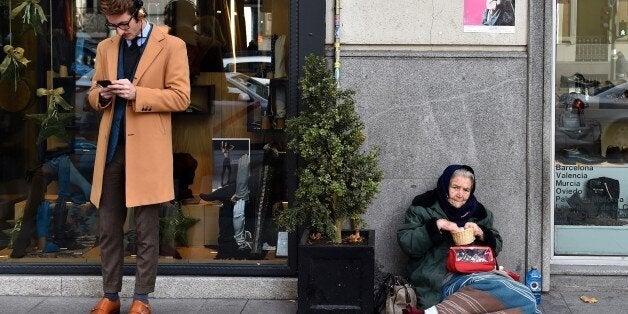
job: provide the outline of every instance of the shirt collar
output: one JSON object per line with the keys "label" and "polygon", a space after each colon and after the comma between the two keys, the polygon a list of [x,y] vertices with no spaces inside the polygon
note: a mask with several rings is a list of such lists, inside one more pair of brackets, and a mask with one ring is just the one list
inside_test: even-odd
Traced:
{"label": "shirt collar", "polygon": [[[147,22],[147,25],[142,29],[141,34],[142,35],[138,35],[138,39],[137,44],[138,46],[142,46],[146,41],[148,38],[149,33],[150,35],[150,31],[152,28],[152,24]],[[126,40],[127,46],[130,46],[132,42],[131,40]]]}

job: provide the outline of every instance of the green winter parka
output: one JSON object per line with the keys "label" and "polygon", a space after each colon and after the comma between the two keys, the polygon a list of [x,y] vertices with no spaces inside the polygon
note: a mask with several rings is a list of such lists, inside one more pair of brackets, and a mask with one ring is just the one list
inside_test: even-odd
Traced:
{"label": "green winter parka", "polygon": [[[454,245],[450,232],[440,232],[436,225],[436,221],[442,218],[447,219],[446,214],[441,208],[435,196],[435,191],[429,191],[416,197],[406,212],[404,222],[397,232],[397,240],[401,249],[409,258],[406,272],[417,293],[418,307],[428,308],[440,302],[440,290],[447,273],[446,264],[449,248]],[[476,223],[484,232],[484,241],[476,240],[473,244],[491,246],[497,256],[502,249],[502,239],[500,234],[493,226],[493,213],[480,204],[480,209],[467,221]]]}

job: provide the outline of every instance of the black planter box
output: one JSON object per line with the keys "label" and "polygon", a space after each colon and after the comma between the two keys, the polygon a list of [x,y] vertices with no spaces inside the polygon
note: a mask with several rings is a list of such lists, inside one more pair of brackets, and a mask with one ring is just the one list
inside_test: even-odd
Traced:
{"label": "black planter box", "polygon": [[[361,230],[361,235],[366,238],[365,243],[356,245],[350,244],[307,244],[309,233],[306,229],[300,240],[298,250],[298,313],[372,313],[373,309],[374,281],[374,252],[375,230]],[[353,231],[343,232],[343,236],[348,235]]]}

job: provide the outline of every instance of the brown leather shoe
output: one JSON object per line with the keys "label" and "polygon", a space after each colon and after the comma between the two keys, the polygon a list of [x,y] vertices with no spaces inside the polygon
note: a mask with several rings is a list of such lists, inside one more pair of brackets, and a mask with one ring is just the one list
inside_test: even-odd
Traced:
{"label": "brown leather shoe", "polygon": [[151,314],[151,309],[150,305],[138,300],[134,300],[129,311],[129,314]]}
{"label": "brown leather shoe", "polygon": [[119,314],[120,312],[120,302],[119,300],[115,301],[112,301],[106,298],[102,298],[90,312],[92,314]]}

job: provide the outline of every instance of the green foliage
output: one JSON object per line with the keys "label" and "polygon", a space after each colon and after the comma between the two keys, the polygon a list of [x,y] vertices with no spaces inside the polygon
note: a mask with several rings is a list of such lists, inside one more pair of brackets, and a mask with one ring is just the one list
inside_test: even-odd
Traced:
{"label": "green foliage", "polygon": [[6,222],[10,225],[9,229],[2,230],[4,234],[8,236],[9,238],[9,242],[7,246],[7,247],[12,248],[14,244],[17,240],[17,238],[21,229],[22,223],[22,219],[20,218],[16,220],[7,220]]}
{"label": "green foliage", "polygon": [[43,88],[39,88],[36,94],[40,97],[46,96],[48,99],[48,106],[45,114],[27,114],[25,118],[32,120],[40,126],[40,131],[37,140],[37,144],[39,145],[49,137],[55,135],[67,141],[69,140],[69,135],[66,130],[66,126],[74,117],[74,113],[68,112],[59,112],[58,106],[67,111],[71,110],[74,108],[61,97],[65,90],[61,87],[53,90],[47,90]]}
{"label": "green foliage", "polygon": [[17,90],[17,86],[23,75],[26,67],[26,65],[11,59],[10,58],[5,68],[0,68],[0,82],[8,81],[13,82],[14,90]]}
{"label": "green foliage", "polygon": [[10,17],[12,20],[18,17],[22,21],[22,26],[20,31],[20,35],[22,35],[30,28],[32,28],[36,36],[43,33],[43,23],[47,21],[47,19],[43,10],[38,1],[32,0],[24,1],[19,5],[12,10]]}
{"label": "green foliage", "polygon": [[55,110],[44,114],[26,114],[25,117],[33,121],[40,126],[40,131],[36,143],[39,145],[49,137],[52,136],[57,136],[64,140],[68,141],[70,137],[66,129],[66,125],[68,125],[74,117],[74,113],[60,113]]}
{"label": "green foliage", "polygon": [[355,109],[354,90],[340,90],[326,64],[326,59],[309,54],[306,58],[305,75],[298,83],[306,109],[300,113],[298,117],[288,120],[286,130],[290,138],[288,146],[301,158],[301,163],[297,171],[298,181],[298,188],[295,195],[295,204],[278,214],[277,221],[278,225],[292,231],[298,226],[308,227],[337,243],[341,242],[339,229],[350,219],[356,228],[364,225],[361,216],[379,191],[383,173],[378,164],[378,150],[372,150],[364,152],[361,148],[365,138],[362,132],[364,126]]}
{"label": "green foliage", "polygon": [[201,219],[186,217],[183,213],[180,202],[175,202],[174,206],[174,210],[171,214],[159,219],[160,229],[160,244],[168,247],[183,246],[188,246],[187,230],[196,224]]}

